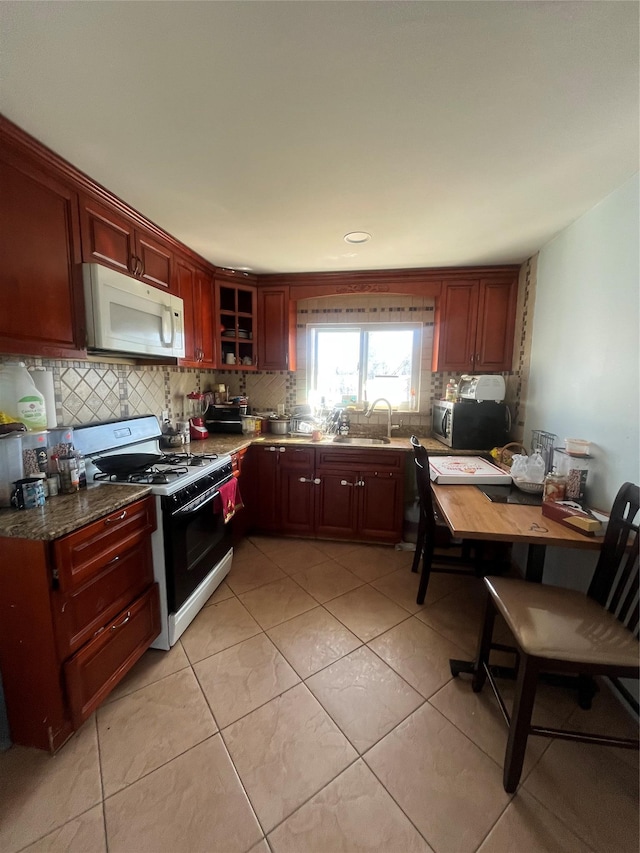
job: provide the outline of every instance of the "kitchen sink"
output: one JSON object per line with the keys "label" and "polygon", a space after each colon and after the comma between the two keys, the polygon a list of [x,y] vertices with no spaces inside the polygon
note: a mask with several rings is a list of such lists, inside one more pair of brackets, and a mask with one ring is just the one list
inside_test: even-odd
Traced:
{"label": "kitchen sink", "polygon": [[336,443],[352,445],[381,445],[390,443],[390,439],[386,437],[380,438],[365,438],[342,436],[335,436],[332,442]]}

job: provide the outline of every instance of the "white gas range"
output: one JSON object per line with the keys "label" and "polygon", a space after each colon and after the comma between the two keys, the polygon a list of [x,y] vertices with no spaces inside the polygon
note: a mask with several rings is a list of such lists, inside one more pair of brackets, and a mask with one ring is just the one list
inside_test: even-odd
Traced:
{"label": "white gas range", "polygon": [[154,576],[160,587],[161,633],[151,647],[168,650],[178,639],[230,570],[233,556],[230,526],[223,521],[221,502],[216,500],[220,487],[233,478],[230,455],[202,454],[178,451],[164,453],[159,449],[160,427],[155,415],[144,416],[83,425],[74,427],[74,445],[85,457],[88,487],[102,483],[149,485],[156,501],[158,526],[152,537]]}

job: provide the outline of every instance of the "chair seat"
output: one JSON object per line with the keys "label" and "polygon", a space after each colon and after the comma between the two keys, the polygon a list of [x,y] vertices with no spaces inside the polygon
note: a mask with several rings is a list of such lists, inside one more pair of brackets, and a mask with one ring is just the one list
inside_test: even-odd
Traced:
{"label": "chair seat", "polygon": [[510,578],[485,577],[485,583],[495,605],[506,621],[518,644],[527,654],[541,658],[579,663],[628,667],[638,666],[640,646],[637,639],[610,613],[592,599],[577,591]]}

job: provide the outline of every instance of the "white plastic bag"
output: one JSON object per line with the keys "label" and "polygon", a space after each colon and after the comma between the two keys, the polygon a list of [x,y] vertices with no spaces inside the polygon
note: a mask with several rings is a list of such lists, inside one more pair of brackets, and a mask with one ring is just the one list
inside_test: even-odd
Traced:
{"label": "white plastic bag", "polygon": [[527,481],[534,483],[543,483],[545,475],[545,462],[539,450],[536,450],[528,460],[528,472]]}

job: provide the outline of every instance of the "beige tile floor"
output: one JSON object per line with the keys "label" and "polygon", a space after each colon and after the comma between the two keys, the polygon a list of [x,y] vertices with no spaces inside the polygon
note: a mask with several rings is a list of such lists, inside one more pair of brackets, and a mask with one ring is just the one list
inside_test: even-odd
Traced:
{"label": "beige tile floor", "polygon": [[[0,754],[0,851],[122,853],[338,853],[352,851],[463,853],[547,853],[555,851],[614,853],[638,850],[638,754],[532,737],[518,795],[507,796],[500,780],[506,733],[490,689],[475,696],[466,677],[451,679],[447,660],[472,655],[481,609],[482,583],[472,578],[433,575],[425,607],[416,606],[417,576],[410,573],[411,554],[380,547],[253,537],[237,548],[231,572],[171,652],[149,651],[92,718],[55,756],[16,746]],[[636,725],[605,688],[597,697],[591,714],[580,710],[569,692],[545,687],[539,691],[535,721],[574,728],[610,728],[622,734],[635,731]]]}

